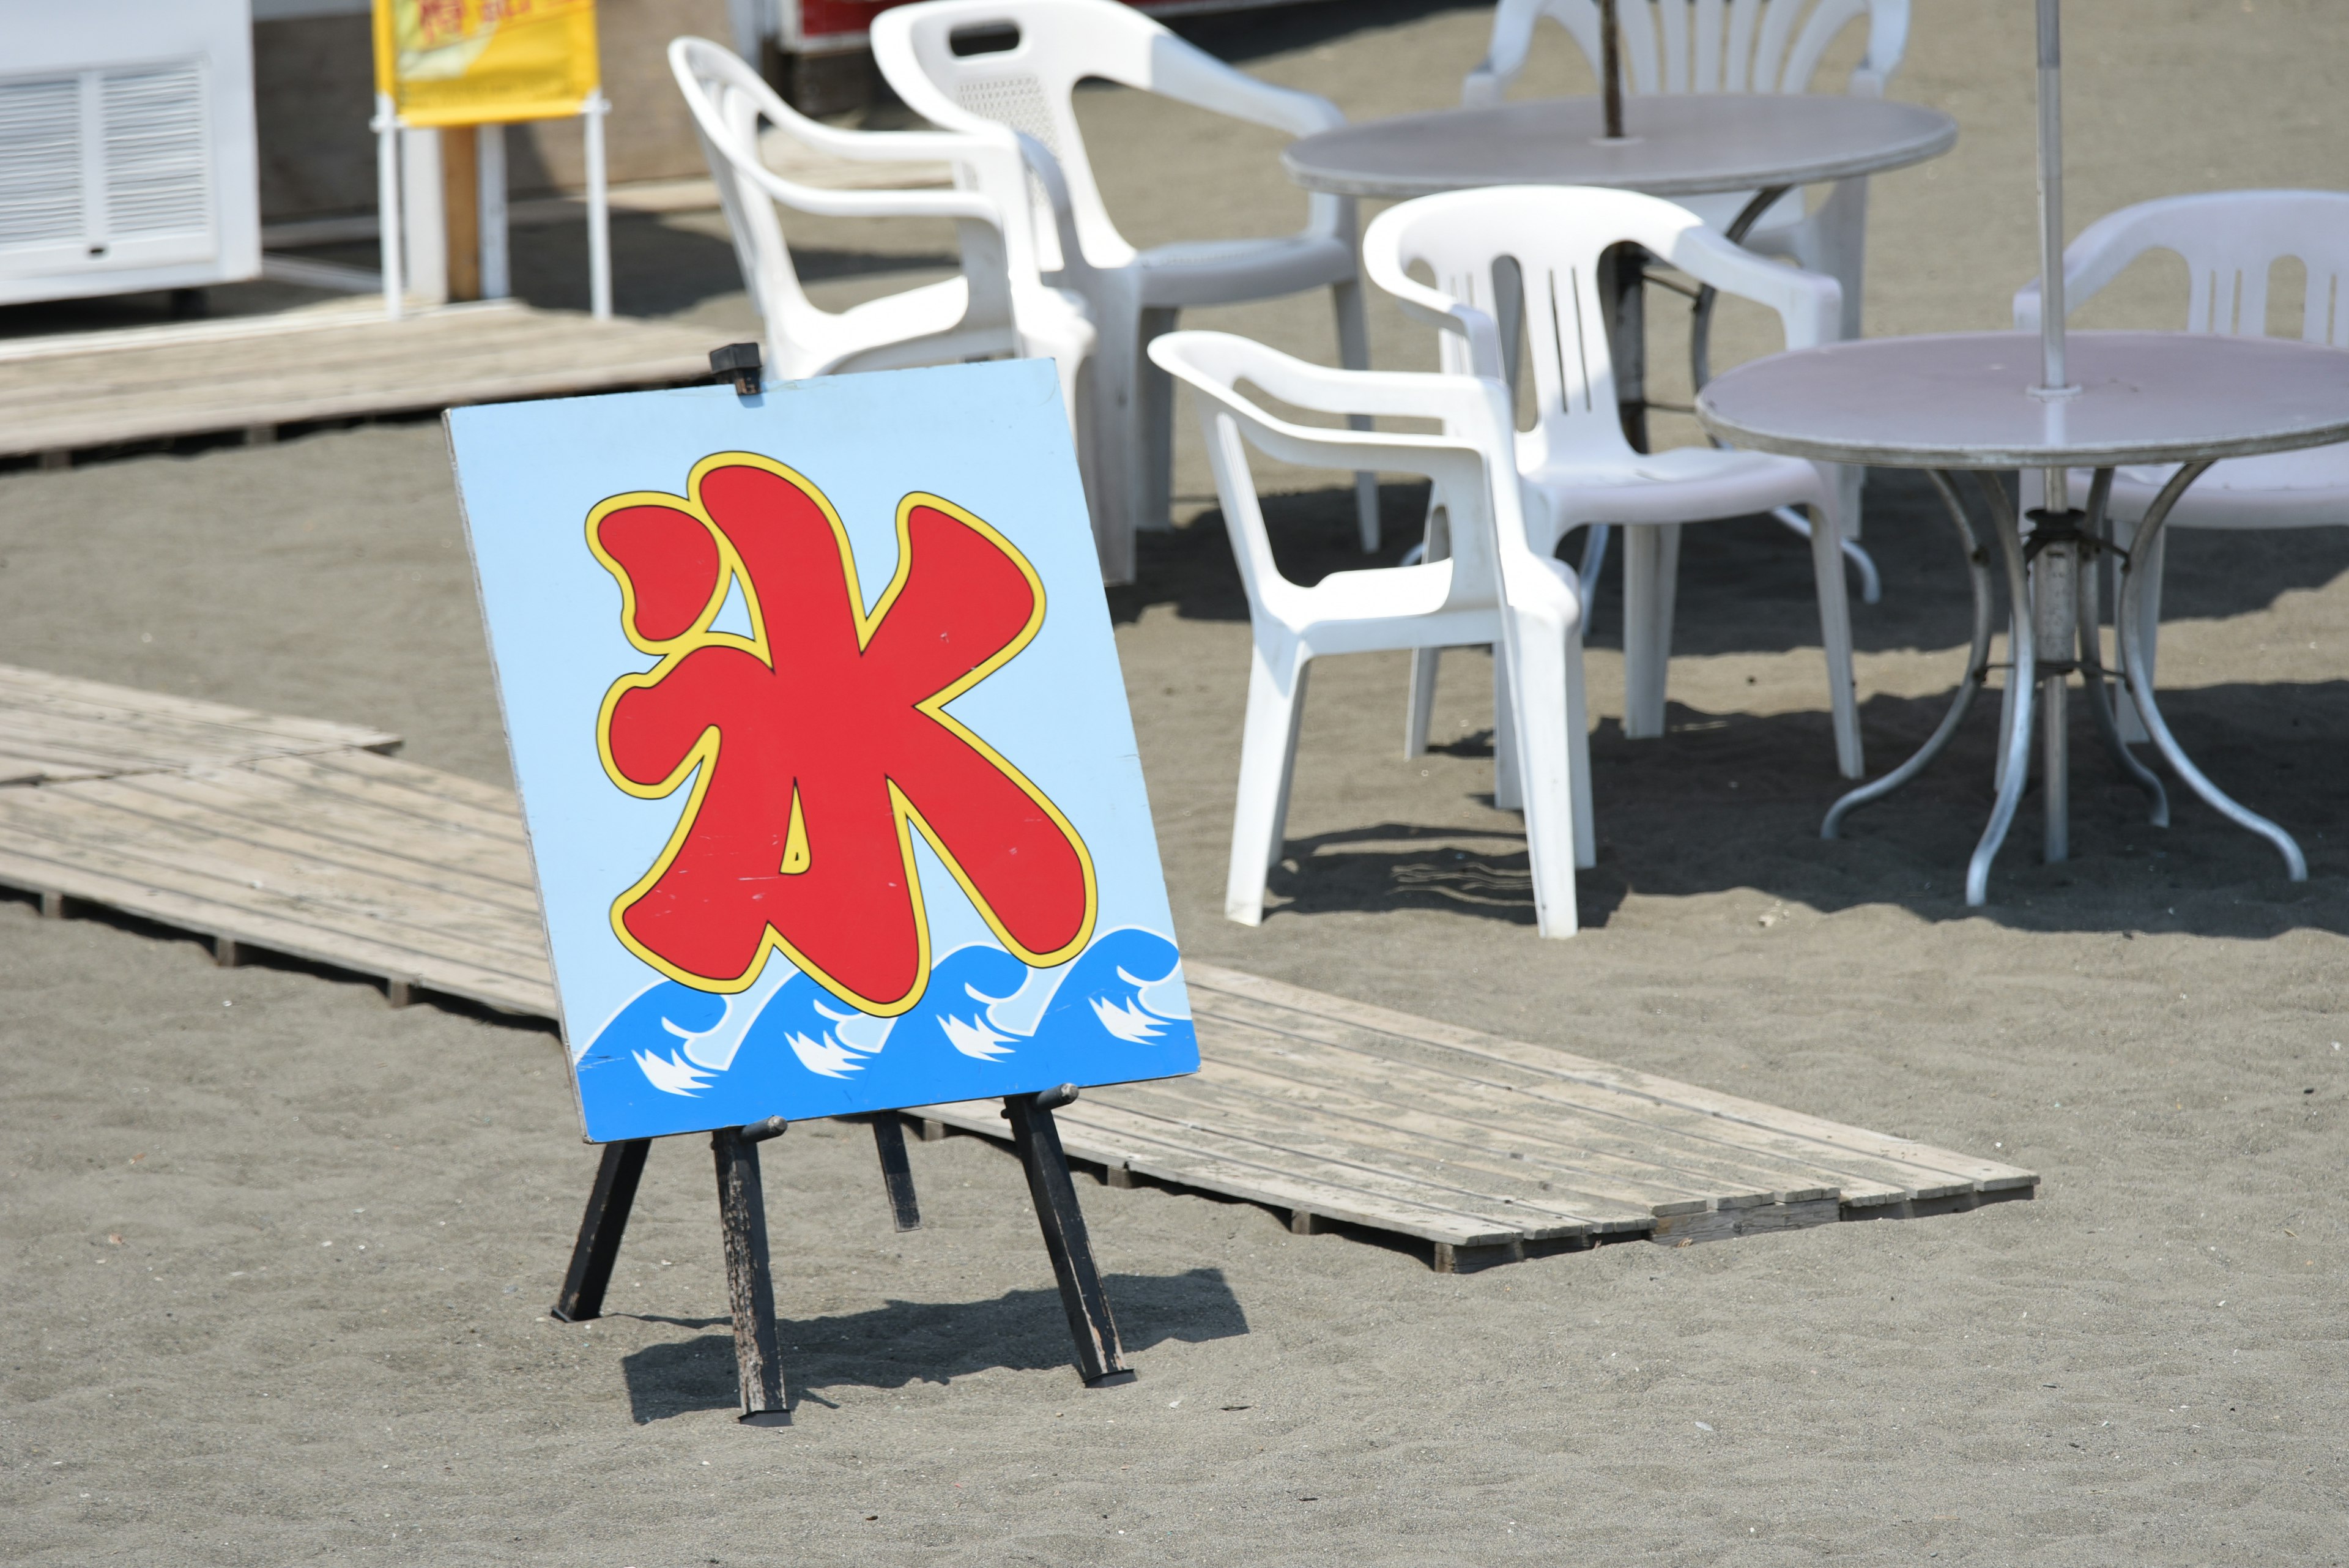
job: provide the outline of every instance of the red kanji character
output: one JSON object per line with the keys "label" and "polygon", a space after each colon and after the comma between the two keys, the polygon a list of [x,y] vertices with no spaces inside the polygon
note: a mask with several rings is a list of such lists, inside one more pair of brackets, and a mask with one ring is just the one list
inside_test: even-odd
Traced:
{"label": "red kanji character", "polygon": [[[660,798],[694,781],[681,820],[654,867],[614,904],[613,927],[626,947],[671,977],[706,991],[746,988],[772,947],[854,1007],[885,1015],[911,1007],[927,981],[931,955],[911,836],[918,828],[1003,943],[1026,962],[1049,967],[1081,950],[1096,919],[1095,876],[1087,848],[1057,806],[944,707],[1019,653],[1043,623],[1044,592],[1030,565],[991,526],[938,496],[908,494],[897,508],[897,573],[872,612],[865,612],[848,537],[830,503],[803,477],[762,457],[733,452],[698,462],[686,497],[641,493],[606,500],[588,516],[589,545],[621,584],[626,635],[661,663],[614,683],[603,703],[596,731],[607,774],[633,795]],[[739,589],[753,630],[749,638],[711,629],[732,589]]]}

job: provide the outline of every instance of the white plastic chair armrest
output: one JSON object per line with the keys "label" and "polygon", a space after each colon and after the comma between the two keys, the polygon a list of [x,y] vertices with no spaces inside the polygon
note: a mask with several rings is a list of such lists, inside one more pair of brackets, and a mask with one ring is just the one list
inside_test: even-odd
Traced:
{"label": "white plastic chair armrest", "polygon": [[1060,161],[1044,143],[1025,132],[1014,132],[1024,170],[1032,175],[1044,192],[1061,264],[1055,275],[1067,286],[1082,291],[1086,281],[1098,272],[1085,258],[1076,220],[1071,194]]}
{"label": "white plastic chair armrest", "polygon": [[[1361,371],[1314,365],[1229,333],[1187,330],[1154,338],[1148,351],[1154,361],[1174,375],[1225,399],[1222,389],[1201,379],[1209,369],[1191,363],[1193,357],[1210,363],[1229,380],[1248,380],[1276,399],[1297,407],[1331,415],[1372,415],[1444,420],[1478,417],[1485,382],[1474,377],[1396,371]],[[1428,439],[1393,433],[1288,426],[1302,439],[1375,444]],[[1231,400],[1250,419],[1283,423],[1234,394]]]}
{"label": "white plastic chair armrest", "polygon": [[1393,244],[1376,243],[1385,234],[1374,223],[1374,233],[1364,247],[1366,269],[1374,284],[1395,298],[1406,315],[1449,331],[1459,333],[1468,340],[1473,374],[1503,379],[1506,373],[1497,324],[1490,315],[1410,277],[1399,266],[1399,254]]}
{"label": "white plastic chair armrest", "polygon": [[2032,281],[2017,290],[2012,301],[2013,323],[2015,329],[2023,331],[2035,331],[2041,327],[2043,309],[2041,281],[2034,277]]}
{"label": "white plastic chair armrest", "polygon": [[1331,101],[1313,94],[1273,85],[1243,73],[1169,33],[1151,40],[1149,89],[1204,109],[1302,136],[1345,125],[1345,115]]}
{"label": "white plastic chair armrest", "polygon": [[1770,306],[1780,316],[1787,349],[1803,348],[1835,341],[1840,337],[1841,286],[1834,277],[1786,266],[1754,254],[1702,224],[1692,223],[1677,235],[1666,260],[1716,290]]}
{"label": "white plastic chair armrest", "polygon": [[858,161],[881,162],[950,161],[968,155],[972,133],[959,130],[845,130],[802,118],[783,129],[788,135],[833,156]]}
{"label": "white plastic chair armrest", "polygon": [[[2146,224],[2147,209],[2158,203],[2142,203],[2096,219],[2074,238],[2064,253],[2064,291],[2067,309],[2075,309],[2107,285],[2146,251],[2165,246],[2159,231]],[[2042,324],[2042,280],[2035,277],[2016,292],[2013,302],[2016,329],[2035,330]]]}
{"label": "white plastic chair armrest", "polygon": [[[704,140],[742,176],[774,200],[796,210],[831,216],[938,216],[983,222],[1000,231],[1004,223],[999,204],[980,193],[963,191],[839,191],[802,185],[776,174],[759,156],[750,130],[761,116],[787,135],[833,155],[861,161],[915,162],[968,160],[981,137],[965,133],[929,131],[873,133],[829,128],[793,110],[736,55],[708,40],[687,35],[673,39],[666,51],[671,71]],[[701,84],[704,66],[743,97],[741,122],[730,125]]]}
{"label": "white plastic chair armrest", "polygon": [[982,192],[947,189],[894,191],[834,190],[803,185],[781,178],[761,165],[747,165],[736,162],[743,176],[777,202],[793,209],[820,215],[847,217],[942,217],[982,223],[1000,232],[1006,224],[998,202]]}
{"label": "white plastic chair armrest", "polygon": [[1441,438],[1301,427],[1282,421],[1233,393],[1193,379],[1192,387],[1241,418],[1253,443],[1273,460],[1299,466],[1340,471],[1372,471],[1444,479],[1463,454],[1478,460],[1483,456],[1472,444]]}
{"label": "white plastic chair armrest", "polygon": [[1485,57],[1463,82],[1462,103],[1464,107],[1487,107],[1502,103],[1508,88],[1524,69],[1543,7],[1538,0],[1500,0],[1495,10],[1492,34]]}

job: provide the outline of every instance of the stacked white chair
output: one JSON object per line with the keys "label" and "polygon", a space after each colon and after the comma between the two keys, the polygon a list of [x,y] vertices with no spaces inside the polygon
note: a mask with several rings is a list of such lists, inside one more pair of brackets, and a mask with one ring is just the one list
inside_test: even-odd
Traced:
{"label": "stacked white chair", "polygon": [[[2265,335],[2271,273],[2278,260],[2297,259],[2305,270],[2301,336],[2306,342],[2349,349],[2349,193],[2318,191],[2210,192],[2147,202],[2106,216],[2087,227],[2064,251],[2064,266],[2066,306],[2076,309],[2149,251],[2165,250],[2183,258],[2189,277],[2188,331]],[[2349,524],[2349,446],[2335,445],[2220,461],[2191,485],[2168,514],[2166,528],[2263,529]],[[2137,525],[2177,466],[2142,464],[2116,470],[2106,507],[2119,547],[2130,549]],[[2130,564],[2144,578],[2143,646],[2132,652],[2153,682],[2166,530]],[[2036,279],[2014,296],[2015,327],[2036,332],[2042,322],[2041,286]],[[2078,470],[2069,475],[2072,505],[2085,504],[2092,475]],[[2129,739],[2145,738],[2135,707],[2124,701],[2120,716]],[[2026,504],[2036,504],[2042,480],[2026,473]]]}
{"label": "stacked white chair", "polygon": [[[1571,187],[1500,187],[1423,198],[1383,212],[1364,235],[1365,265],[1372,280],[1414,315],[1442,327],[1444,369],[1495,379],[1503,374],[1497,333],[1469,333],[1467,323],[1490,321],[1498,292],[1495,267],[1512,261],[1521,280],[1536,405],[1534,428],[1514,436],[1532,550],[1547,558],[1566,534],[1588,524],[1626,524],[1625,734],[1637,739],[1662,735],[1682,524],[1807,505],[1837,766],[1844,777],[1859,778],[1863,766],[1841,546],[1840,488],[1834,465],[1702,445],[1642,454],[1630,446],[1618,416],[1607,322],[1596,278],[1602,252],[1628,240],[1720,292],[1769,306],[1779,317],[1788,349],[1834,339],[1840,295],[1836,280],[1761,259],[1723,239],[1683,206],[1639,193]],[[1407,751],[1422,750],[1438,654],[1432,646],[1415,658]],[[1413,266],[1430,269],[1433,286],[1411,277]]]}
{"label": "stacked white chair", "polygon": [[[1905,55],[1910,0],[1619,0],[1619,26],[1624,47],[1626,94],[1796,93],[1807,91],[1827,50],[1847,26],[1864,17],[1868,25],[1863,57],[1845,85],[1849,95],[1879,99]],[[1835,275],[1843,287],[1840,337],[1859,337],[1868,185],[1864,176],[1836,182],[1821,207],[1806,213],[1804,192],[1795,190],[1769,208],[1743,242],[1749,248],[1794,258],[1805,268]],[[1601,58],[1599,8],[1595,0],[1499,0],[1486,57],[1464,82],[1463,103],[1469,106],[1498,104],[1526,64],[1537,23],[1546,16],[1561,23],[1598,72]],[[1725,229],[1755,192],[1680,198],[1716,229]]]}
{"label": "stacked white chair", "polygon": [[[1511,422],[1507,390],[1499,381],[1467,376],[1360,372],[1314,366],[1229,334],[1183,331],[1157,337],[1149,351],[1158,365],[1194,389],[1220,501],[1249,605],[1254,647],[1225,912],[1249,926],[1261,921],[1268,870],[1281,857],[1299,727],[1310,661],[1332,654],[1486,644],[1495,649],[1495,802],[1524,810],[1541,935],[1566,938],[1577,929],[1574,870],[1595,857],[1582,681],[1578,597],[1570,573],[1531,551],[1510,457]],[[1413,566],[1334,573],[1309,587],[1284,577],[1274,558],[1248,459],[1250,446],[1278,462],[1344,472],[1363,466],[1429,477],[1444,501],[1453,548],[1446,558]],[[1287,405],[1331,416],[1397,416],[1441,421],[1441,434],[1415,435],[1301,425],[1269,413],[1237,389],[1243,381]]]}
{"label": "stacked white chair", "polygon": [[[1109,581],[1131,580],[1134,529],[1167,525],[1171,483],[1171,384],[1152,368],[1144,349],[1188,307],[1261,300],[1326,286],[1333,292],[1342,363],[1367,367],[1368,343],[1356,259],[1353,202],[1332,195],[1312,194],[1304,229],[1281,238],[1185,241],[1138,252],[1116,229],[1102,199],[1070,99],[1081,80],[1102,78],[1299,136],[1341,125],[1345,117],[1325,99],[1258,81],[1217,61],[1118,0],[928,0],[884,11],[871,26],[874,57],[892,88],[931,123],[968,132],[1009,125],[1040,144],[1064,176],[1068,197],[1040,212],[1036,244],[1046,279],[1074,290],[1087,301],[1101,337],[1092,372],[1100,445],[1102,552]],[[1363,548],[1376,548],[1379,513],[1373,480],[1356,478]],[[957,37],[967,45],[1009,39],[1008,46],[957,53]]]}
{"label": "stacked white chair", "polygon": [[[764,326],[764,372],[770,383],[846,371],[885,369],[1009,357],[1052,358],[1071,415],[1081,430],[1081,371],[1097,338],[1081,299],[1037,282],[1026,164],[1015,133],[999,125],[975,131],[861,132],[824,126],[792,110],[738,55],[709,40],[681,36],[668,46],[669,65],[695,119],[751,298]],[[777,206],[823,216],[948,218],[956,222],[960,238],[962,275],[832,313],[812,303],[799,284]],[[762,120],[816,151],[841,159],[880,163],[949,162],[956,171],[956,189],[833,190],[797,183],[775,173],[760,156],[758,130]]]}

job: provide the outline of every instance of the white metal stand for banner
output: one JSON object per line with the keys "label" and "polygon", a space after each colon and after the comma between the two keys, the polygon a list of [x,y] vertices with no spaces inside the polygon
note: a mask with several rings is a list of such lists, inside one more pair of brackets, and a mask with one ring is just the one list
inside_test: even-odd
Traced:
{"label": "white metal stand for banner", "polygon": [[[377,135],[381,267],[387,319],[400,319],[409,286],[428,296],[446,297],[445,231],[440,198],[441,180],[436,132],[403,125],[389,96],[378,93],[371,128]],[[505,298],[511,292],[505,136],[506,122],[475,126],[481,293],[484,298]],[[611,105],[597,88],[582,105],[592,316],[606,320],[613,315],[605,120]]]}

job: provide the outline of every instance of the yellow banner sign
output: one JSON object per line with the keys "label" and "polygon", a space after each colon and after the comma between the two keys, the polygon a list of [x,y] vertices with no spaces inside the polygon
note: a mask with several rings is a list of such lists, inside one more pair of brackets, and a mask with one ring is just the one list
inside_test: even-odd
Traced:
{"label": "yellow banner sign", "polygon": [[402,122],[415,127],[478,124],[575,116],[600,81],[594,0],[374,0],[375,48],[378,91],[391,97]]}

